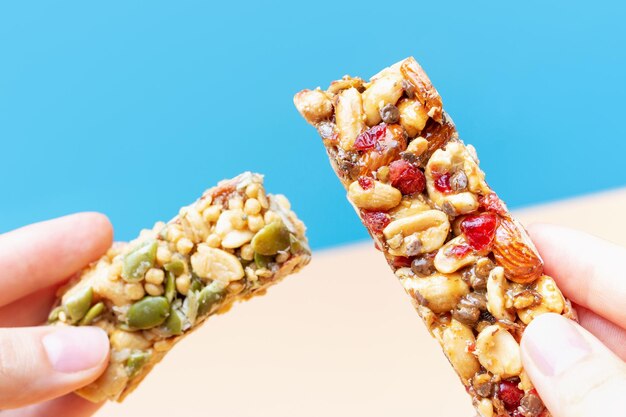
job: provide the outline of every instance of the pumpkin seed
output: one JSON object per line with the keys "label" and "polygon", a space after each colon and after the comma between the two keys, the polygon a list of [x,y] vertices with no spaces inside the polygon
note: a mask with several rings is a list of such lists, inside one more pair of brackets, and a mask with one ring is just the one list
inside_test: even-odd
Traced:
{"label": "pumpkin seed", "polygon": [[267,268],[269,264],[270,263],[274,260],[274,256],[268,256],[262,255],[258,253],[254,253],[254,260],[258,268]]}
{"label": "pumpkin seed", "polygon": [[163,323],[169,315],[170,305],[167,299],[162,296],[147,296],[132,305],[128,311],[127,316],[129,326],[134,329],[150,329]]}
{"label": "pumpkin seed", "polygon": [[197,316],[198,310],[198,296],[199,292],[190,290],[187,295],[186,301],[187,305],[186,315],[191,325],[195,324]]}
{"label": "pumpkin seed", "polygon": [[104,312],[105,306],[103,302],[101,301],[91,307],[85,315],[80,322],[80,325],[87,325],[91,324],[94,320]]}
{"label": "pumpkin seed", "polygon": [[291,234],[290,235],[290,251],[292,255],[295,255],[303,253],[309,253],[310,255],[311,251],[310,248],[306,242],[304,241],[299,240],[295,235]]}
{"label": "pumpkin seed", "polygon": [[88,311],[91,305],[93,297],[93,289],[90,287],[85,287],[72,295],[72,296],[68,298],[64,304],[64,308],[72,323],[75,323],[82,319]]}
{"label": "pumpkin seed", "polygon": [[185,265],[183,261],[178,259],[176,259],[164,265],[164,268],[166,271],[174,273],[176,276],[180,275],[185,272]]}
{"label": "pumpkin seed", "polygon": [[136,282],[142,280],[146,272],[154,265],[158,244],[156,240],[150,240],[140,245],[129,253],[125,255],[123,262],[122,277],[126,282]]}
{"label": "pumpkin seed", "polygon": [[64,311],[64,307],[62,306],[58,306],[52,310],[48,317],[48,323],[52,323],[58,320],[59,314],[62,311]]}
{"label": "pumpkin seed", "polygon": [[212,306],[216,303],[221,300],[222,296],[220,291],[213,287],[214,286],[209,285],[201,290],[198,296],[198,316],[203,316],[210,311]]}
{"label": "pumpkin seed", "polygon": [[178,335],[182,334],[182,330],[184,318],[181,312],[173,308],[172,308],[168,317],[164,325],[168,333],[172,335]]}
{"label": "pumpkin seed", "polygon": [[167,274],[165,286],[165,296],[167,300],[171,303],[175,297],[176,296],[176,292],[175,277],[173,272],[168,272]]}
{"label": "pumpkin seed", "polygon": [[266,256],[270,256],[274,255],[278,252],[289,248],[290,242],[290,235],[289,231],[282,221],[278,220],[271,223],[263,227],[253,238],[251,244],[255,252]]}
{"label": "pumpkin seed", "polygon": [[148,361],[150,357],[150,353],[142,351],[136,351],[131,353],[129,357],[126,362],[126,368],[129,378],[129,379],[134,377]]}

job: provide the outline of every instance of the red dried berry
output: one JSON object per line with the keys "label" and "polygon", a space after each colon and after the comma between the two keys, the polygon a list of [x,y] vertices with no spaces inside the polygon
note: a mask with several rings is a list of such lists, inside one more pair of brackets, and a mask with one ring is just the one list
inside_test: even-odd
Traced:
{"label": "red dried berry", "polygon": [[517,410],[520,404],[521,399],[524,395],[524,392],[518,388],[517,383],[505,380],[499,384],[498,395],[504,404],[506,409],[509,411]]}
{"label": "red dried berry", "polygon": [[470,246],[466,245],[462,244],[464,245],[458,245],[454,246],[449,249],[448,253],[458,258],[461,258],[473,250]]}
{"label": "red dried berry", "polygon": [[387,213],[378,211],[362,211],[361,214],[365,225],[371,232],[381,233],[384,228],[390,223],[391,217]]}
{"label": "red dried berry", "polygon": [[473,249],[480,251],[492,244],[498,224],[498,219],[495,213],[480,213],[482,214],[470,215],[463,219],[460,225],[461,232],[463,232],[468,243]]}
{"label": "red dried berry", "polygon": [[452,192],[452,188],[450,182],[451,175],[447,172],[441,174],[437,174],[433,173],[434,181],[434,185],[435,189],[444,194]]}
{"label": "red dried berry", "polygon": [[400,190],[405,195],[423,191],[425,187],[425,177],[422,171],[402,158],[393,162],[389,166],[389,175],[392,186]]}
{"label": "red dried berry", "polygon": [[479,203],[480,207],[484,209],[485,211],[489,211],[497,213],[502,215],[506,213],[506,210],[504,204],[495,193],[490,193],[479,198]]}
{"label": "red dried berry", "polygon": [[361,187],[363,190],[367,190],[373,187],[374,183],[373,179],[369,177],[362,176],[358,178],[358,182]]}
{"label": "red dried berry", "polygon": [[384,124],[377,125],[371,128],[357,136],[353,145],[355,149],[361,151],[365,151],[373,149],[378,141],[385,137],[387,129],[386,125]]}
{"label": "red dried berry", "polygon": [[394,268],[410,267],[412,262],[410,258],[399,256],[395,256],[397,257],[394,257],[391,263]]}

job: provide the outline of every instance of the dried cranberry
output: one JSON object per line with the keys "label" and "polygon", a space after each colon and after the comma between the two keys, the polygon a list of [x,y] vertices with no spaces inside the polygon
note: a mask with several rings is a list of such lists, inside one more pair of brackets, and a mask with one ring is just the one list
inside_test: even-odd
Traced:
{"label": "dried cranberry", "polygon": [[387,126],[383,123],[384,124],[377,125],[371,128],[357,136],[354,143],[354,149],[361,151],[365,151],[373,149],[378,141],[382,139],[385,135],[387,131]]}
{"label": "dried cranberry", "polygon": [[497,216],[493,213],[480,213],[482,214],[470,215],[463,219],[460,225],[461,232],[463,232],[468,243],[472,248],[478,251],[485,249],[493,242],[498,224]]}
{"label": "dried cranberry", "polygon": [[463,245],[458,245],[454,246],[449,249],[448,253],[458,258],[461,258],[468,254],[468,253],[472,251],[472,249],[469,245],[461,244]]}
{"label": "dried cranberry", "polygon": [[518,388],[517,383],[510,381],[505,380],[499,383],[498,395],[504,404],[506,409],[510,411],[516,410],[519,406],[521,400],[524,395],[524,392]]}
{"label": "dried cranberry", "polygon": [[389,166],[389,174],[391,183],[394,187],[399,189],[405,195],[423,191],[425,186],[425,177],[422,171],[410,163],[403,159],[392,162]]}
{"label": "dried cranberry", "polygon": [[490,193],[479,198],[479,203],[480,207],[484,209],[485,211],[489,211],[494,212],[500,214],[505,214],[506,210],[503,203],[495,193]]}
{"label": "dried cranberry", "polygon": [[367,190],[373,187],[374,186],[374,182],[372,178],[363,176],[361,176],[357,179],[359,184],[363,190]]}
{"label": "dried cranberry", "polygon": [[440,174],[434,174],[434,183],[435,189],[442,193],[451,193],[452,189],[450,182],[451,175],[447,172]]}
{"label": "dried cranberry", "polygon": [[363,211],[361,212],[364,224],[371,232],[381,233],[384,228],[390,223],[391,219],[387,213],[378,211]]}
{"label": "dried cranberry", "polygon": [[395,256],[397,257],[394,257],[391,263],[394,268],[410,267],[411,265],[411,259],[406,257],[399,256]]}

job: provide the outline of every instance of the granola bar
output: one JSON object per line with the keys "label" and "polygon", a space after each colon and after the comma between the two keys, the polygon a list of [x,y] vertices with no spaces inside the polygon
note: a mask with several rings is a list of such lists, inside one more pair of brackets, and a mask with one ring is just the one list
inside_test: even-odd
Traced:
{"label": "granola bar", "polygon": [[328,89],[304,90],[295,95],[294,103],[304,118],[318,130],[335,172],[347,190],[349,200],[413,302],[417,311],[442,348],[469,393],[478,412],[484,417],[505,416],[545,417],[549,415],[522,366],[519,343],[527,324],[541,313],[552,312],[576,319],[570,303],[564,298],[552,278],[544,274],[542,260],[523,227],[511,216],[505,205],[487,184],[474,148],[462,142],[450,117],[444,112],[440,96],[423,70],[413,58],[408,58],[378,73],[368,81],[348,76],[331,83]]}
{"label": "granola bar", "polygon": [[54,325],[94,325],[103,328],[109,335],[111,347],[110,362],[104,374],[96,381],[76,392],[84,398],[96,402],[107,399],[122,401],[177,342],[199,326],[209,316],[227,311],[234,302],[264,294],[267,288],[309,263],[310,255],[304,225],[291,210],[288,200],[283,195],[266,195],[261,174],[244,173],[236,178],[222,182],[207,191],[194,203],[181,209],[178,215],[166,224],[159,221],[152,230],[145,230],[132,242],[114,244],[107,254],[84,270],[78,278],[60,290],[57,305],[51,312],[49,322]]}

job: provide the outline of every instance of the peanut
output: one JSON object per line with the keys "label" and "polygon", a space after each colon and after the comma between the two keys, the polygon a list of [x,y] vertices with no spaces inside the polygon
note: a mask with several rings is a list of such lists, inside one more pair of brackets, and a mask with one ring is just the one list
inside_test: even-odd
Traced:
{"label": "peanut", "polygon": [[549,276],[543,275],[533,283],[535,289],[541,296],[541,301],[536,305],[523,309],[517,311],[518,315],[521,321],[528,325],[536,316],[546,313],[551,312],[559,314],[562,313],[565,307],[565,301],[563,296],[553,279]]}
{"label": "peanut", "polygon": [[496,324],[485,328],[478,334],[476,345],[476,350],[480,364],[490,372],[504,379],[517,376],[522,372],[522,366],[520,348],[517,342],[511,334],[505,329]]}
{"label": "peanut", "polygon": [[382,232],[386,239],[393,239],[396,235],[401,235],[405,238],[405,242],[397,254],[393,253],[397,256],[401,256],[405,255],[406,245],[406,238],[415,234],[422,244],[419,253],[430,252],[439,248],[444,242],[448,234],[450,226],[448,218],[443,212],[436,210],[427,210],[410,216],[392,221]]}
{"label": "peanut", "polygon": [[381,122],[380,109],[387,104],[395,105],[403,93],[402,84],[402,79],[400,75],[389,74],[389,75],[377,79],[362,93],[363,104],[368,126],[373,126]]}
{"label": "peanut", "polygon": [[402,99],[397,106],[400,113],[400,123],[410,137],[414,137],[423,130],[429,117],[425,108],[417,99]]}
{"label": "peanut", "polygon": [[338,94],[337,99],[335,116],[340,145],[345,150],[350,150],[352,147],[356,138],[361,132],[365,130],[364,115],[362,105],[362,99],[360,93],[354,88],[349,88]]}
{"label": "peanut", "polygon": [[506,307],[506,293],[508,288],[506,279],[504,275],[504,269],[499,266],[494,268],[493,268],[489,274],[487,281],[487,309],[494,317],[501,320],[505,319],[510,321],[514,321],[515,317]]}
{"label": "peanut", "polygon": [[314,125],[325,119],[329,119],[332,115],[333,108],[331,100],[327,97],[325,93],[318,89],[314,90],[304,90],[298,93],[294,97],[294,104],[298,110],[308,123]]}
{"label": "peanut", "polygon": [[373,181],[374,186],[364,190],[359,183],[356,181],[349,185],[348,194],[348,199],[359,208],[369,210],[385,211],[395,207],[399,204],[402,198],[402,195],[400,191],[390,185],[377,181]]}
{"label": "peanut", "polygon": [[[428,277],[423,278],[407,277],[402,282],[405,289],[420,304],[430,309],[437,314],[448,312],[454,308],[462,297],[469,293],[469,287],[463,280],[460,274],[455,273],[446,275],[436,273]],[[402,268],[395,273],[399,277],[406,276],[407,271],[401,272],[407,268]]]}
{"label": "peanut", "polygon": [[464,384],[467,384],[470,379],[480,370],[480,365],[476,357],[468,351],[468,346],[475,343],[475,338],[471,329],[463,324],[452,318],[450,325],[443,330],[442,344],[446,355],[455,369],[462,379]]}
{"label": "peanut", "polygon": [[456,271],[463,267],[471,264],[475,262],[477,258],[473,250],[464,255],[465,256],[460,257],[450,252],[455,246],[462,246],[466,244],[465,238],[461,235],[454,238],[448,242],[438,250],[434,260],[435,269],[442,273],[451,273]]}

